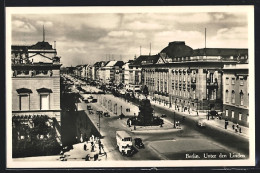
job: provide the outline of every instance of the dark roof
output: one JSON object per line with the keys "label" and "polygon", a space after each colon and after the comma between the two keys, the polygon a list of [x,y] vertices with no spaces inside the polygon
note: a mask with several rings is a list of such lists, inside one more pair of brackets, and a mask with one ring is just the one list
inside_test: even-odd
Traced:
{"label": "dark roof", "polygon": [[41,88],[36,90],[38,91],[36,92],[43,93],[52,93],[52,90],[47,88]]}
{"label": "dark roof", "polygon": [[32,93],[32,90],[27,88],[21,88],[16,90],[18,94],[25,93]]}
{"label": "dark roof", "polygon": [[21,45],[12,45],[11,48],[12,51],[27,51],[28,47],[29,46]]}
{"label": "dark roof", "polygon": [[142,65],[142,62],[146,61],[147,62],[154,64],[158,61],[159,57],[159,55],[142,55],[140,56],[131,63],[130,62],[129,66],[135,66]]}
{"label": "dark roof", "polygon": [[97,62],[92,66],[99,67],[100,67],[102,63],[101,61]]}
{"label": "dark roof", "polygon": [[182,41],[176,41],[174,42],[170,42],[169,45],[162,50],[161,53],[166,53],[167,56],[171,58],[177,57],[181,57],[190,56],[192,55],[193,49],[190,47],[184,44],[186,43]]}
{"label": "dark roof", "polygon": [[248,49],[240,49],[224,48],[204,48],[202,49],[195,49],[193,52],[192,56],[226,56],[243,55],[247,55],[248,53]]}
{"label": "dark roof", "polygon": [[53,45],[51,45],[47,42],[41,41],[43,42],[38,42],[34,45],[30,46],[30,49],[43,49],[45,50],[48,49],[46,50],[53,49],[52,46]]}
{"label": "dark roof", "polygon": [[124,64],[124,62],[122,61],[117,61],[114,66],[117,66],[122,67]]}

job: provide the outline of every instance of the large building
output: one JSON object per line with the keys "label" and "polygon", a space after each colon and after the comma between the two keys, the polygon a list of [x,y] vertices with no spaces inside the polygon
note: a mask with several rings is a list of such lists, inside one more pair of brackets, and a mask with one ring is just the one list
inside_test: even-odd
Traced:
{"label": "large building", "polygon": [[99,72],[100,82],[104,84],[114,83],[114,85],[116,81],[118,83],[122,83],[122,75],[119,75],[119,73],[122,74],[122,67],[124,63],[123,61],[109,61],[107,64],[100,68]]}
{"label": "large building", "polygon": [[183,42],[172,42],[159,53],[159,59],[155,64],[147,62],[142,62],[142,69],[144,77],[144,81],[143,85],[147,85],[152,99],[162,104],[172,107],[181,111],[214,112],[222,112],[223,104],[223,71],[224,65],[236,65],[242,57],[247,57],[248,51],[247,49],[234,49],[210,48],[198,49],[194,50]]}
{"label": "large building", "polygon": [[[249,85],[248,70],[248,66],[247,62],[242,64],[228,65],[224,65],[223,72],[223,110],[225,117],[229,120],[242,125],[248,126],[249,124],[249,110],[248,112],[249,106],[249,91],[248,89]],[[241,58],[247,59],[246,55]]]}
{"label": "large building", "polygon": [[157,63],[158,59],[159,59],[159,55],[151,55],[153,56],[147,55],[140,55],[139,57],[134,60],[134,61],[129,64],[129,80],[128,84],[127,89],[131,91],[137,91],[141,90],[141,87],[144,82],[144,77],[143,70],[142,66],[145,65],[152,65],[156,63]]}
{"label": "large building", "polygon": [[60,111],[61,113],[60,104],[60,68],[61,66],[60,61],[60,57],[57,57],[57,51],[47,42],[43,41],[31,46],[12,46],[12,113],[14,116],[19,115],[26,116],[30,116],[45,115],[51,118],[54,118],[58,121],[60,121]]}

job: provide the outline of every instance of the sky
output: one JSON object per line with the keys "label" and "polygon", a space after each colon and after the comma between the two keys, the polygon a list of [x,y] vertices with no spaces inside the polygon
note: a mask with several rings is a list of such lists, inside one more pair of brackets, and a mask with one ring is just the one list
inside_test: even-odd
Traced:
{"label": "sky", "polygon": [[151,54],[157,54],[171,42],[176,41],[183,41],[193,49],[205,47],[205,28],[207,28],[206,37],[206,47],[211,48],[248,48],[248,22],[246,13],[232,12],[206,12],[186,13],[99,13],[65,14],[13,14],[11,19],[12,35],[12,45],[33,45],[39,41],[43,41],[43,24],[45,29],[45,41],[53,45],[56,40],[56,47],[58,54],[61,58],[61,63],[65,66],[73,66],[81,64],[93,64],[98,61],[107,60],[120,60],[127,61],[135,57],[140,55],[140,45],[142,55],[148,55],[150,51],[150,43],[151,45]]}

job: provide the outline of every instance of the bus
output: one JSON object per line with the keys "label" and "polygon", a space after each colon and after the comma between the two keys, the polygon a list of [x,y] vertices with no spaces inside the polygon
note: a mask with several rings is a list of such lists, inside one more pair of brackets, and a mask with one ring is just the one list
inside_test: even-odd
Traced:
{"label": "bus", "polygon": [[131,155],[133,150],[132,145],[133,145],[132,142],[132,137],[125,131],[116,131],[116,135],[117,145],[118,148],[120,153],[123,155],[129,156]]}

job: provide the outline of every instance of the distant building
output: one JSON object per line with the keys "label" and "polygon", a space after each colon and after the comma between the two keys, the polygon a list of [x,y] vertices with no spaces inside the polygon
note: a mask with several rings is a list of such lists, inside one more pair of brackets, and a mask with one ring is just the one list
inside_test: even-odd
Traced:
{"label": "distant building", "polygon": [[133,60],[129,60],[129,61],[125,63],[122,67],[123,78],[123,82],[124,86],[129,86],[129,81],[130,67],[129,66],[131,62],[132,64]]}
{"label": "distant building", "polygon": [[[126,86],[127,89],[131,91],[136,91],[136,90],[140,91],[141,89],[142,84],[146,85],[144,83],[143,65],[152,65],[156,63],[157,63],[158,59],[159,59],[159,55],[141,55],[132,62],[129,65],[129,82],[128,86]],[[147,87],[151,87],[150,85]]]}
{"label": "distant building", "polygon": [[57,53],[55,49],[47,42],[43,41],[31,46],[12,46],[12,112],[14,116],[20,115],[27,116],[46,115],[49,117],[57,119],[57,121],[60,121],[60,69],[61,66],[60,61],[60,57],[56,57]]}
{"label": "distant building", "polygon": [[123,61],[109,61],[105,66],[101,67],[99,73],[100,77],[100,81],[104,84],[115,83],[115,82],[119,83],[122,77],[120,78],[119,72],[120,73],[122,73],[122,67],[124,63]]}
{"label": "distant building", "polygon": [[[241,63],[243,64],[225,65],[224,64],[223,73],[223,113],[224,117],[222,118],[226,118],[229,120],[242,125],[248,126],[249,124],[249,91],[248,64],[246,63]],[[243,58],[241,55],[241,58],[246,59],[247,59],[246,54]]]}
{"label": "distant building", "polygon": [[155,64],[143,61],[142,66],[141,65],[143,71],[144,79],[143,85],[147,85],[152,99],[170,107],[175,106],[175,109],[182,111],[216,111],[221,112],[223,107],[222,95],[223,85],[222,79],[223,77],[223,68],[225,64],[238,64],[238,59],[247,54],[247,49],[234,49],[212,48],[198,49],[194,50],[183,42],[172,42],[160,52],[158,61]]}

